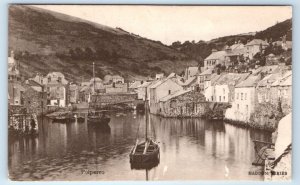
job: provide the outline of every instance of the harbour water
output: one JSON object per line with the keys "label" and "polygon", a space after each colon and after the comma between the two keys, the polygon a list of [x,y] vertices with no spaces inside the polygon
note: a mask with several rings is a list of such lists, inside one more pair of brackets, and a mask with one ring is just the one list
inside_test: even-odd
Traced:
{"label": "harbour water", "polygon": [[237,127],[220,121],[212,121],[200,119],[171,119],[150,115],[150,123],[148,133],[158,141],[160,146],[160,163],[149,171],[132,169],[129,162],[129,153],[135,143],[136,137],[143,141],[145,133],[145,115],[128,112],[123,114],[110,113],[111,120],[108,126],[96,129],[85,122],[81,123],[76,122],[67,124],[55,123],[46,118],[39,120],[39,135],[35,137],[30,137],[10,139],[8,148],[9,152],[9,177],[14,180],[28,180],[32,179],[39,180],[146,180],[146,173],[148,180],[219,180],[227,179],[236,180],[263,180],[262,175],[248,175],[250,171],[262,170],[251,165],[255,157],[254,147],[251,140],[271,141],[271,133]]}

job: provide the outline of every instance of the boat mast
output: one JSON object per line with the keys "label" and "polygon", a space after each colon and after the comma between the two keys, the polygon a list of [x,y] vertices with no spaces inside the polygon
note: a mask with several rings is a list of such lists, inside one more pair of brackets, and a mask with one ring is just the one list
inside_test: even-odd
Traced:
{"label": "boat mast", "polygon": [[148,178],[148,169],[146,169],[146,181],[150,180]]}
{"label": "boat mast", "polygon": [[144,89],[146,89],[145,96],[145,114],[146,118],[145,122],[146,126],[145,133],[145,143],[147,140],[147,136],[148,122],[148,110],[147,95],[147,88]]}
{"label": "boat mast", "polygon": [[93,92],[95,95],[95,65],[94,67],[95,63],[93,61],[93,86],[94,88]]}

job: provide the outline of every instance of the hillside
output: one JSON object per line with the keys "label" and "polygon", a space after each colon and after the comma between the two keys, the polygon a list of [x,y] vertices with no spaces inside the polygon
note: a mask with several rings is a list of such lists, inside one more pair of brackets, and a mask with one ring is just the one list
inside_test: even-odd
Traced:
{"label": "hillside", "polygon": [[256,38],[265,40],[266,39],[274,41],[281,40],[282,36],[286,35],[287,40],[292,40],[292,19],[289,19],[282,22],[276,24],[264,30],[257,32],[253,32],[242,34],[226,36],[213,39],[207,42],[204,41],[194,42],[185,41],[184,43],[176,42],[172,43],[171,47],[189,56],[191,56],[201,61],[211,54],[212,49],[222,50],[225,45],[233,45],[236,41],[240,41],[245,44],[250,40]]}
{"label": "hillside", "polygon": [[32,77],[38,72],[45,74],[51,71],[59,71],[64,73],[68,79],[78,80],[90,78],[92,74],[92,63],[95,62],[96,70],[96,76],[102,77],[107,74],[119,74],[130,80],[135,76],[142,78],[160,72],[169,73],[173,71],[180,73],[187,65],[196,65],[199,63],[188,55],[178,51],[159,42],[150,40],[127,32],[119,28],[112,28],[102,25],[93,23],[66,15],[25,5],[14,5],[9,7],[9,51],[14,50],[16,59],[20,62],[20,72],[27,77]]}

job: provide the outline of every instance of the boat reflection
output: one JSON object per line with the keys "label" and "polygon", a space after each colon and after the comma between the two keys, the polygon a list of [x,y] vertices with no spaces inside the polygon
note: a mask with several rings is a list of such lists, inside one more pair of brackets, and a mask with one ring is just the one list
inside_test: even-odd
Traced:
{"label": "boat reflection", "polygon": [[153,168],[158,166],[159,165],[159,161],[155,161],[157,162],[140,163],[130,163],[131,165],[130,164],[131,169],[138,170],[142,170],[146,169],[147,170],[151,170]]}
{"label": "boat reflection", "polygon": [[111,132],[111,126],[110,128],[109,124],[101,124],[97,125],[93,124],[89,124],[87,125],[88,127],[88,132],[103,133],[110,134]]}

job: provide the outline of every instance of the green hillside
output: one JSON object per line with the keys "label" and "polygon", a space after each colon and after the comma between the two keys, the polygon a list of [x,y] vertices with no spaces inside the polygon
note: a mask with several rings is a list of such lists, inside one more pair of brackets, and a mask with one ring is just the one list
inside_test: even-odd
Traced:
{"label": "green hillside", "polygon": [[180,52],[157,41],[153,41],[127,32],[119,28],[112,28],[62,14],[24,5],[14,5],[9,7],[9,50],[14,50],[16,57],[20,63],[21,72],[27,77],[31,77],[38,72],[45,74],[51,71],[59,71],[64,73],[68,79],[74,79],[78,81],[84,78],[90,78],[92,74],[92,63],[95,62],[96,66],[96,75],[102,77],[107,74],[119,74],[130,80],[134,77],[145,77],[153,75],[157,72],[162,72],[169,73],[173,71],[180,73],[187,65],[197,65],[198,62],[187,55]]}

